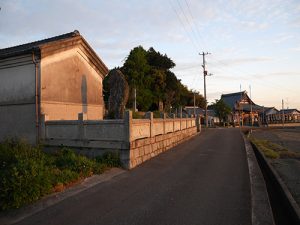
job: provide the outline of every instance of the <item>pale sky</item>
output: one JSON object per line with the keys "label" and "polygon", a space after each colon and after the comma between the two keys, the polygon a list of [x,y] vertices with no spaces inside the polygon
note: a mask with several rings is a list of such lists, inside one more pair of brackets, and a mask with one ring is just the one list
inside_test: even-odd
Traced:
{"label": "pale sky", "polygon": [[212,53],[206,57],[208,72],[214,75],[207,77],[207,95],[209,103],[219,98],[223,94],[240,91],[240,87],[250,95],[249,86],[251,86],[251,97],[256,104],[267,106],[274,106],[280,110],[282,98],[287,108],[300,108],[300,0],[223,0],[125,0],[0,0],[0,48],[4,48],[38,40],[78,30],[90,44],[104,62],[110,69],[117,66],[121,66],[132,48],[141,45],[146,49],[152,46],[158,51],[169,56],[177,64],[173,71],[183,84],[203,94],[202,57],[198,54],[203,51]]}

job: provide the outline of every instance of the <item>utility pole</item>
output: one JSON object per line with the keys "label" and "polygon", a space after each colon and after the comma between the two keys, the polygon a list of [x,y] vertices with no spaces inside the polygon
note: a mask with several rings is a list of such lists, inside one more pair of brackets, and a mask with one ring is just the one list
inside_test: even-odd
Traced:
{"label": "utility pole", "polygon": [[194,117],[196,115],[196,111],[195,106],[196,105],[195,102],[195,91],[194,93]]}
{"label": "utility pole", "polygon": [[263,109],[262,120],[262,124],[265,125],[265,112],[264,107],[263,105]]}
{"label": "utility pole", "polygon": [[206,76],[208,75],[205,65],[206,61],[205,60],[205,55],[212,54],[207,52],[206,53],[204,52],[201,53],[198,54],[201,55],[202,55],[203,59],[203,66],[202,64],[203,69],[204,83],[204,90],[205,106],[205,124],[206,128],[208,127],[208,123],[207,108],[207,104],[206,89]]}
{"label": "utility pole", "polygon": [[284,129],[285,116],[284,111],[284,101],[282,98],[282,125]]}
{"label": "utility pole", "polygon": [[240,85],[240,93],[241,95],[240,100],[241,98],[239,105],[239,111],[240,109],[239,113],[240,112],[239,118],[240,122],[239,120],[239,126],[243,127],[243,104],[242,106],[243,95],[241,91],[241,83]]}
{"label": "utility pole", "polygon": [[252,102],[251,89],[251,85],[249,85],[250,93],[250,104],[251,118],[251,129],[253,126],[253,120],[252,107]]}
{"label": "utility pole", "polygon": [[133,109],[135,113],[137,111],[136,104],[136,88],[134,88],[134,98]]}

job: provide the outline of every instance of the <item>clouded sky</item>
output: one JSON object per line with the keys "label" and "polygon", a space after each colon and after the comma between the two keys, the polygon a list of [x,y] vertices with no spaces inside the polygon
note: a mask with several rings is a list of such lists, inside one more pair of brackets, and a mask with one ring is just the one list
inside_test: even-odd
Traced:
{"label": "clouded sky", "polygon": [[207,77],[207,94],[209,103],[219,98],[223,94],[245,90],[250,94],[249,86],[251,85],[251,94],[254,102],[261,105],[281,108],[281,99],[285,101],[285,107],[300,109],[300,0],[282,0],[223,0],[127,0],[0,0],[0,48],[4,48],[70,32],[76,29],[82,34],[109,68],[122,65],[130,50],[140,44],[146,49],[152,46],[157,50],[168,55],[177,64],[173,70],[179,79],[191,89],[203,92],[202,57],[198,54],[203,51],[212,53],[206,57],[208,72],[214,75]]}

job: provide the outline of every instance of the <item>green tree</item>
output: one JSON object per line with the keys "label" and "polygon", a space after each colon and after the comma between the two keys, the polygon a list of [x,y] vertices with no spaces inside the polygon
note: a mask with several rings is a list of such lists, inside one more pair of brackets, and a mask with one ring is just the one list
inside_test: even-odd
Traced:
{"label": "green tree", "polygon": [[218,117],[221,123],[222,121],[223,123],[228,121],[228,116],[231,112],[231,108],[221,99],[220,100],[216,100],[215,103],[212,104],[212,108],[215,110],[216,114]]}
{"label": "green tree", "polygon": [[[158,110],[159,102],[163,102],[165,110],[169,111],[171,107],[176,107],[189,105],[193,105],[194,93],[181,83],[181,82],[170,69],[175,68],[175,63],[166,54],[162,54],[151,47],[146,51],[141,45],[131,50],[124,64],[120,69],[123,73],[129,85],[129,97],[127,107],[131,108],[134,100],[134,90],[136,87],[137,93],[137,106],[139,110],[147,111],[150,110]],[[203,105],[203,96],[198,93],[196,95],[196,105],[201,107]],[[104,80],[105,85],[104,89],[107,93],[110,84],[107,86]]]}
{"label": "green tree", "polygon": [[142,46],[138,46],[131,50],[123,66],[120,68],[124,75],[129,85],[129,98],[127,103],[127,107],[130,108],[133,106],[134,96],[134,89],[136,89],[138,94],[137,97],[137,105],[139,110],[145,110],[152,103],[153,99],[153,94],[147,90],[151,83],[152,82],[148,75],[150,70],[150,67],[147,60],[147,52]]}
{"label": "green tree", "polygon": [[169,111],[170,108],[173,107],[178,107],[179,105],[180,96],[179,87],[180,81],[178,81],[178,80],[174,73],[170,71],[167,71],[166,74],[166,78],[165,97],[165,109]]}
{"label": "green tree", "polygon": [[188,100],[188,104],[189,106],[193,106],[194,104],[194,94],[195,96],[195,104],[196,106],[201,108],[205,108],[205,100],[203,96],[198,92],[189,91],[187,99]]}
{"label": "green tree", "polygon": [[148,51],[147,52],[147,57],[149,65],[155,69],[158,69],[166,71],[172,69],[170,68],[174,68],[176,64],[165,54],[163,55],[159,52],[155,51],[153,47],[150,47]]}
{"label": "green tree", "polygon": [[121,70],[125,75],[126,79],[130,86],[141,86],[144,84],[146,75],[149,71],[150,68],[147,59],[147,52],[142,46],[138,46],[131,50],[124,64],[121,68]]}

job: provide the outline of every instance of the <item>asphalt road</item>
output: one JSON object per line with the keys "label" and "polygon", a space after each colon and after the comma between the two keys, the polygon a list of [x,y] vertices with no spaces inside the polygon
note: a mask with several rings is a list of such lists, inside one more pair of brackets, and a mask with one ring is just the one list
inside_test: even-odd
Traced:
{"label": "asphalt road", "polygon": [[75,225],[98,224],[108,225],[115,224],[133,225],[137,224],[146,225],[157,225],[161,224],[168,225],[190,225],[194,224],[225,225],[244,225],[251,224],[251,202],[249,178],[246,155],[242,138],[238,129],[210,129],[182,144],[132,170],[122,174],[106,182],[102,183],[35,214],[16,224],[41,225]]}

